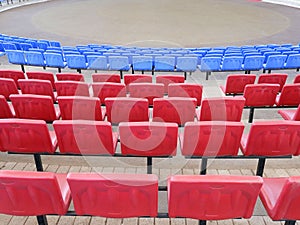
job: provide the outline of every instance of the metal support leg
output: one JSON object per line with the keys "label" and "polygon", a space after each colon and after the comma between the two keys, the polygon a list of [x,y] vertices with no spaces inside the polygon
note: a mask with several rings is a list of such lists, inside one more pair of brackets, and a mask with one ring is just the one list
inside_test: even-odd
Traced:
{"label": "metal support leg", "polygon": [[299,72],[300,69],[298,68],[297,67],[296,72]]}
{"label": "metal support leg", "polygon": [[144,74],[144,70],[142,70],[141,73]]}
{"label": "metal support leg", "polygon": [[184,77],[186,81],[187,76],[187,72],[184,72]]}
{"label": "metal support leg", "polygon": [[147,174],[152,174],[152,157],[147,157]]}
{"label": "metal support leg", "polygon": [[40,154],[34,154],[34,159],[37,171],[43,171],[43,167],[41,158]]}
{"label": "metal support leg", "polygon": [[267,70],[263,69],[263,73],[267,72],[265,71]]}
{"label": "metal support leg", "polygon": [[263,174],[266,160],[266,158],[259,158],[257,167],[256,174],[257,176],[261,176],[262,178]]}
{"label": "metal support leg", "polygon": [[269,75],[271,72],[271,70],[268,70]]}
{"label": "metal support leg", "polygon": [[120,70],[120,78],[123,79],[123,72],[124,71]]}
{"label": "metal support leg", "polygon": [[77,72],[80,73],[81,73],[81,69],[77,69]]}
{"label": "metal support leg", "polygon": [[211,72],[207,71],[209,72],[206,72],[206,79],[207,81],[210,74],[211,76]]}
{"label": "metal support leg", "polygon": [[96,73],[99,71],[95,70],[95,74]]}
{"label": "metal support leg", "polygon": [[288,220],[289,221],[285,221],[285,225],[295,225],[296,223],[296,221],[292,221]]}
{"label": "metal support leg", "polygon": [[208,158],[203,157],[201,161],[201,164],[200,175],[206,175],[207,171],[207,164]]}
{"label": "metal support leg", "polygon": [[43,69],[46,70],[46,68],[47,67],[43,66]]}
{"label": "metal support leg", "polygon": [[61,68],[58,68],[58,72],[61,73]]}
{"label": "metal support leg", "polygon": [[38,225],[48,225],[47,219],[45,215],[39,215],[41,216],[37,216]]}
{"label": "metal support leg", "polygon": [[202,225],[206,225],[206,220],[199,220],[199,223],[197,224]]}
{"label": "metal support leg", "polygon": [[256,108],[252,107],[251,106],[249,114],[248,123],[252,123],[253,122],[254,114],[254,109]]}
{"label": "metal support leg", "polygon": [[25,73],[25,69],[24,65],[21,65],[21,69],[23,72],[24,73]]}

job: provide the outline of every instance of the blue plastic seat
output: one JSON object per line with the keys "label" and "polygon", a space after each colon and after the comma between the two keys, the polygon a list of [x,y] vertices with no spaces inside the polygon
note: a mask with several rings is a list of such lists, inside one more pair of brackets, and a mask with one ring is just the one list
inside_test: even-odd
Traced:
{"label": "blue plastic seat", "polygon": [[26,51],[24,52],[27,63],[27,65],[35,66],[39,66],[44,67],[44,70],[46,65],[45,60],[43,54],[39,52],[30,51]]}
{"label": "blue plastic seat", "polygon": [[20,46],[23,51],[28,51],[31,47],[32,49],[32,45],[28,43],[20,43]]}
{"label": "blue plastic seat", "polygon": [[4,43],[6,42],[2,43],[2,45],[6,52],[6,50],[17,50],[17,48],[15,44],[9,43]]}
{"label": "blue plastic seat", "polygon": [[132,65],[133,71],[142,71],[142,74],[145,71],[152,71],[153,69],[153,61],[152,56],[133,56],[132,59]]}
{"label": "blue plastic seat", "polygon": [[23,72],[25,73],[25,67],[23,66],[27,64],[25,59],[24,52],[19,50],[8,50],[6,51],[9,63],[20,65]]}
{"label": "blue plastic seat", "polygon": [[297,69],[297,71],[299,71],[300,65],[300,54],[292,54],[288,56],[286,60],[286,62],[284,68],[287,69]]}
{"label": "blue plastic seat", "polygon": [[129,63],[129,60],[127,56],[109,56],[108,58],[109,70],[113,70],[120,71],[120,75],[122,79],[123,73],[123,71],[129,71],[131,66]]}
{"label": "blue plastic seat", "polygon": [[174,71],[175,69],[175,57],[167,56],[156,56],[154,60],[154,67],[155,71]]}
{"label": "blue plastic seat", "polygon": [[196,57],[183,56],[181,57],[177,57],[176,70],[177,71],[183,71],[186,79],[186,73],[189,72],[191,73],[196,71],[198,62],[198,58]]}
{"label": "blue plastic seat", "polygon": [[263,71],[264,73],[267,69],[270,74],[271,72],[271,70],[278,69],[283,69],[284,67],[287,56],[285,55],[272,55],[268,57],[267,61],[263,66]]}
{"label": "blue plastic seat", "polygon": [[50,41],[50,46],[55,47],[59,47],[60,49],[61,45],[60,42],[56,41]]}
{"label": "blue plastic seat", "polygon": [[86,56],[88,67],[87,65],[88,69],[97,70],[108,70],[108,64],[106,56],[96,55],[88,55]]}
{"label": "blue plastic seat", "polygon": [[67,64],[64,60],[62,54],[56,53],[46,52],[45,51],[44,56],[46,62],[46,66],[49,67],[59,68],[58,69],[59,74],[61,72],[61,68],[65,68]]}
{"label": "blue plastic seat", "polygon": [[261,55],[248,55],[244,57],[243,71],[244,69],[246,73],[246,74],[250,74],[251,71],[257,71],[263,68],[263,65],[265,57]]}
{"label": "blue plastic seat", "polygon": [[67,55],[65,56],[66,58],[68,68],[73,69],[77,69],[77,70],[80,74],[82,69],[87,69],[87,65],[85,56],[83,55]]}
{"label": "blue plastic seat", "polygon": [[243,56],[225,56],[223,59],[222,65],[221,68],[222,71],[238,71],[242,69],[242,65],[244,58]]}
{"label": "blue plastic seat", "polygon": [[41,49],[46,50],[49,45],[48,42],[44,41],[38,41],[37,44],[39,49]]}

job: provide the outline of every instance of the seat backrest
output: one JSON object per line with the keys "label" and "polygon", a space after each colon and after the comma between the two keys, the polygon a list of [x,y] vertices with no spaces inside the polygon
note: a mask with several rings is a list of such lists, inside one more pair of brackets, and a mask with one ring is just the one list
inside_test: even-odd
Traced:
{"label": "seat backrest", "polygon": [[153,121],[158,122],[173,122],[178,124],[179,125],[183,125],[187,122],[190,121],[194,121],[195,114],[196,108],[196,104],[197,100],[195,98],[173,97],[170,97],[166,98],[157,98],[153,100]]}
{"label": "seat backrest", "polygon": [[134,70],[143,71],[143,70],[150,71],[153,69],[153,61],[152,56],[132,56],[132,66]]}
{"label": "seat backrest", "polygon": [[176,69],[180,71],[191,72],[192,72],[196,71],[198,62],[198,58],[197,57],[183,56],[181,57],[177,57]]}
{"label": "seat backrest", "polygon": [[222,60],[222,56],[213,57],[207,56],[201,58],[200,70],[203,71],[219,71],[220,69],[221,64]]}
{"label": "seat backrest", "polygon": [[234,121],[238,122],[241,121],[243,110],[245,103],[245,98],[243,97],[222,97],[218,98],[214,98],[204,99],[202,102],[200,113],[200,121],[209,121],[213,120],[218,121],[216,120],[223,121]]}
{"label": "seat backrest", "polygon": [[125,84],[108,82],[98,82],[92,84],[93,94],[94,97],[98,97],[103,105],[104,102],[105,104],[105,98],[110,97],[126,97],[126,88]]}
{"label": "seat backrest", "polygon": [[81,55],[71,54],[69,56],[69,54],[65,56],[67,62],[67,66],[70,68],[75,69],[86,69],[87,67],[86,59],[85,56]]}
{"label": "seat backrest", "polygon": [[124,122],[119,124],[119,130],[121,146],[121,151],[123,155],[149,156],[167,156],[176,155],[177,144],[178,134],[178,125],[175,123],[153,122]]}
{"label": "seat backrest", "polygon": [[108,65],[107,58],[106,56],[98,55],[87,55],[86,58],[88,66],[89,69],[100,70],[106,70],[108,69]]}
{"label": "seat backrest", "polygon": [[2,95],[6,98],[5,99],[9,100],[9,96],[12,94],[19,94],[16,84],[13,79],[9,78],[0,78],[0,95]]}
{"label": "seat backrest", "polygon": [[66,176],[56,174],[49,172],[16,171],[0,170],[0,195],[1,199],[0,206],[0,213],[19,216],[28,216],[52,214],[64,215],[67,211],[71,200],[70,196],[71,196],[69,188],[66,184]]}
{"label": "seat backrest", "polygon": [[281,93],[279,97],[279,99],[277,103],[279,105],[285,105],[298,106],[300,103],[300,83],[295,83],[297,84],[288,84],[284,85]]}
{"label": "seat backrest", "polygon": [[175,57],[169,56],[156,56],[154,60],[154,67],[156,71],[174,71],[175,69]]}
{"label": "seat backrest", "polygon": [[243,56],[225,56],[223,59],[222,65],[221,69],[224,71],[231,71],[240,70],[242,69],[242,65],[244,58]]}
{"label": "seat backrest", "polygon": [[279,69],[284,68],[285,61],[287,57],[286,55],[271,55],[269,56],[268,57],[265,65],[265,69]]}
{"label": "seat backrest", "polygon": [[92,81],[95,82],[106,82],[121,83],[121,79],[119,74],[102,74],[94,73],[96,74],[92,74]]}
{"label": "seat backrest", "polygon": [[101,106],[100,99],[96,97],[71,96],[60,96],[62,97],[58,97],[58,102],[61,114],[62,119],[65,120],[94,120],[101,121],[103,117],[102,116]]}
{"label": "seat backrest", "polygon": [[294,79],[293,83],[300,83],[300,74],[297,74]]}
{"label": "seat backrest", "polygon": [[196,98],[197,100],[197,106],[201,106],[203,87],[201,84],[184,83],[170,83],[168,86],[168,97],[187,97]]}
{"label": "seat backrest", "polygon": [[153,105],[153,99],[156,98],[162,98],[164,95],[164,85],[160,83],[161,84],[155,83],[133,83],[129,84],[129,89],[130,97],[139,98],[145,98],[148,100],[149,104],[149,105]]}
{"label": "seat backrest", "polygon": [[258,84],[264,83],[271,84],[279,84],[280,86],[279,92],[280,91],[282,91],[282,89],[287,79],[288,75],[289,74],[283,74],[273,73],[271,74],[263,74],[259,75],[258,82]]}
{"label": "seat backrest", "polygon": [[84,81],[84,76],[83,74],[75,73],[57,73],[56,75],[57,81],[79,81],[84,82],[85,80]]}
{"label": "seat backrest", "polygon": [[25,51],[24,54],[25,54],[26,62],[28,65],[39,66],[44,66],[45,64],[43,53],[35,51]]}
{"label": "seat backrest", "polygon": [[108,58],[109,68],[110,70],[114,70],[127,71],[130,69],[129,64],[129,60],[127,56],[109,56]]}
{"label": "seat backrest", "polygon": [[300,121],[269,121],[267,122],[256,122],[252,124],[246,143],[245,148],[244,154],[247,155],[276,156],[280,156],[298,154],[300,147]]}
{"label": "seat backrest", "polygon": [[55,83],[54,74],[51,72],[26,72],[26,74],[29,80],[30,79],[47,80],[51,82],[52,87],[56,88],[55,87]]}
{"label": "seat backrest", "polygon": [[47,66],[52,67],[64,68],[65,66],[64,60],[62,54],[56,53],[45,52],[44,55],[46,63]]}
{"label": "seat backrest", "polygon": [[251,218],[263,181],[261,177],[253,176],[241,176],[219,175],[176,175],[170,177],[168,181],[168,209],[170,218],[179,217],[190,218],[202,220],[220,220],[236,218]]}
{"label": "seat backrest", "polygon": [[261,55],[252,55],[257,53],[248,53],[247,57],[245,52],[244,63],[244,70],[259,70],[263,68],[263,64],[265,59],[265,57]]}
{"label": "seat backrest", "polygon": [[300,54],[298,54],[298,52],[295,54],[289,54],[286,60],[285,68],[290,69],[296,68],[300,68]]}
{"label": "seat backrest", "polygon": [[22,94],[28,94],[41,95],[50,96],[54,102],[56,101],[53,90],[53,87],[50,81],[48,80],[30,79],[20,79],[19,78],[18,83],[22,92]]}
{"label": "seat backrest", "polygon": [[24,52],[20,50],[6,50],[7,55],[8,59],[9,62],[13,64],[17,64],[24,65],[26,64],[25,55],[24,57]]}
{"label": "seat backrest", "polygon": [[14,110],[13,113],[9,105],[6,100],[6,98],[2,95],[0,95],[0,119],[5,118],[13,118],[14,116]]}
{"label": "seat backrest", "polygon": [[119,174],[71,173],[66,177],[70,187],[76,213],[79,215],[84,215],[101,216],[111,218],[121,218],[145,216],[155,217],[157,215],[158,207],[158,179],[156,175],[148,174]]}
{"label": "seat backrest", "polygon": [[180,75],[157,75],[156,78],[156,83],[163,83],[165,87],[165,93],[168,93],[168,85],[171,83],[184,83],[185,79],[184,76]]}
{"label": "seat backrest", "polygon": [[0,78],[9,78],[13,79],[16,84],[18,85],[18,79],[25,79],[25,76],[23,72],[22,71],[14,70],[0,70]]}
{"label": "seat backrest", "polygon": [[244,95],[243,95],[246,100],[245,105],[246,106],[272,106],[275,104],[275,100],[278,92],[279,92],[280,86],[279,84],[249,84],[245,86]]}
{"label": "seat backrest", "polygon": [[227,76],[225,90],[225,94],[240,94],[244,93],[244,89],[247,84],[254,84],[256,77],[256,75],[254,74],[250,74],[244,75],[246,74],[231,74]]}
{"label": "seat backrest", "polygon": [[71,120],[58,120],[53,122],[53,126],[57,137],[59,149],[61,153],[78,154],[93,154],[114,155],[115,151],[117,140],[113,137],[112,128],[110,123],[105,121]]}
{"label": "seat backrest", "polygon": [[57,96],[84,96],[89,97],[89,87],[88,83],[75,81],[56,81],[55,83],[57,94]]}
{"label": "seat backrest", "polygon": [[27,94],[23,94],[21,95],[10,95],[10,98],[13,106],[15,110],[16,116],[17,118],[28,119],[33,119],[44,120],[48,122],[51,122],[59,118],[60,114],[61,113],[58,113],[54,106],[53,101],[50,96],[38,95]]}
{"label": "seat backrest", "polygon": [[107,115],[107,120],[113,124],[117,124],[121,122],[132,122],[149,121],[149,109],[148,111],[149,104],[147,99],[140,98],[122,97],[116,97],[114,98],[107,98],[105,99],[105,103]]}
{"label": "seat backrest", "polygon": [[45,122],[40,120],[33,120],[25,119],[27,120],[19,119],[0,119],[0,142],[3,149],[0,151],[5,151],[21,153],[41,153],[45,152],[50,153],[54,153],[57,145],[55,136],[50,136],[49,131]]}
{"label": "seat backrest", "polygon": [[243,123],[239,122],[208,121],[204,121],[200,122],[188,122],[185,124],[183,136],[181,142],[181,151],[184,156],[234,156],[238,154],[239,147],[241,138],[243,133],[244,127]]}
{"label": "seat backrest", "polygon": [[126,86],[126,88],[128,92],[130,91],[129,88],[129,84],[134,83],[152,83],[152,75],[140,74],[125,74],[124,77],[124,82]]}

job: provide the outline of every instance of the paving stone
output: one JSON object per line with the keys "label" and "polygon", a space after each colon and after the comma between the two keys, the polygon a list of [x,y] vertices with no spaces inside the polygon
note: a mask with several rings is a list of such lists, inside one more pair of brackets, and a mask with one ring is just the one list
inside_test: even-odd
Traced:
{"label": "paving stone", "polygon": [[106,225],[121,225],[122,223],[122,219],[107,218]]}
{"label": "paving stone", "polygon": [[183,218],[171,218],[171,225],[185,225],[186,220]]}
{"label": "paving stone", "polygon": [[90,225],[105,225],[106,223],[106,218],[100,217],[92,217],[91,220]]}
{"label": "paving stone", "polygon": [[233,225],[233,223],[234,225],[233,220],[227,219],[229,220],[220,220],[216,223],[218,223],[218,225]]}
{"label": "paving stone", "polygon": [[73,216],[61,216],[57,224],[58,225],[73,225],[74,223],[75,217]]}
{"label": "paving stone", "polygon": [[13,217],[12,217],[8,225],[24,225],[27,219],[27,217],[23,216],[15,216]]}
{"label": "paving stone", "polygon": [[2,225],[5,225],[9,223],[12,218],[12,216],[10,215],[0,214],[0,222],[4,224]]}
{"label": "paving stone", "polygon": [[139,218],[139,225],[153,225],[154,223],[154,218]]}
{"label": "paving stone", "polygon": [[74,225],[89,225],[91,220],[91,217],[85,216],[79,216],[75,218]]}
{"label": "paving stone", "polygon": [[138,218],[124,218],[123,220],[123,224],[121,225],[138,225]]}
{"label": "paving stone", "polygon": [[155,218],[155,220],[154,224],[163,225],[170,225],[171,223],[171,222],[169,218]]}

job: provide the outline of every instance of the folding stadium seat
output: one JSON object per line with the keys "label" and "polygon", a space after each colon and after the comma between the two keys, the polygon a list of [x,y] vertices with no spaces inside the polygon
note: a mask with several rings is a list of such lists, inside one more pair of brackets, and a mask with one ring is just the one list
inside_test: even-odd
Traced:
{"label": "folding stadium seat", "polygon": [[53,131],[49,131],[45,121],[40,120],[20,119],[0,119],[0,141],[1,145],[0,150],[19,153],[54,153],[56,149],[57,145],[57,140],[55,135]]}
{"label": "folding stadium seat", "polygon": [[57,80],[60,81],[79,81],[84,82],[85,80],[84,81],[84,76],[82,74],[74,73],[57,73],[56,76]]}
{"label": "folding stadium seat", "polygon": [[278,113],[282,116],[284,120],[287,120],[300,121],[300,104],[296,110],[279,110]]}
{"label": "folding stadium seat", "polygon": [[98,97],[103,105],[104,101],[105,103],[105,98],[110,97],[126,97],[126,88],[125,84],[118,83],[104,82],[97,82],[99,83],[94,83],[92,84],[93,94],[94,97]]}
{"label": "folding stadium seat", "polygon": [[174,156],[176,155],[178,135],[178,126],[176,123],[154,122],[124,122],[119,124],[119,130],[121,146],[121,151],[123,155],[148,156],[150,157],[155,156]]}
{"label": "folding stadium seat", "polygon": [[72,81],[56,81],[55,83],[57,94],[57,96],[84,96],[89,97],[89,86],[88,84],[84,82]]}
{"label": "folding stadium seat", "polygon": [[115,97],[111,98],[107,98],[106,97],[105,102],[107,117],[107,121],[111,122],[113,124],[117,124],[121,122],[132,122],[149,121],[149,109],[148,111],[149,104],[147,99],[140,98],[122,97]]}
{"label": "folding stadium seat", "polygon": [[146,98],[148,101],[150,106],[154,105],[153,104],[153,99],[158,98],[162,98],[164,95],[164,86],[163,84],[153,83],[130,83],[129,86],[130,94],[129,92],[130,97],[139,98]]}
{"label": "folding stadium seat", "polygon": [[176,123],[181,126],[183,126],[186,122],[190,121],[194,121],[195,114],[197,101],[195,98],[179,97],[170,97],[166,98],[155,98],[153,101],[153,121],[156,122],[172,122]]}
{"label": "folding stadium seat", "polygon": [[46,66],[45,60],[43,54],[44,53],[33,51],[25,51],[24,53],[26,61],[26,64],[32,66],[39,66],[45,68]]}
{"label": "folding stadium seat", "polygon": [[239,122],[208,121],[203,121],[201,122],[186,122],[184,129],[184,133],[179,135],[181,144],[181,151],[184,156],[236,156],[238,153],[240,143],[244,128],[243,123]]}
{"label": "folding stadium seat", "polygon": [[131,66],[129,63],[129,61],[128,57],[124,56],[109,56],[108,58],[109,70],[113,70],[120,71],[120,75],[122,78],[123,71],[129,71]]}
{"label": "folding stadium seat", "polygon": [[121,83],[121,78],[119,74],[102,74],[94,73],[93,75],[92,73],[92,78],[93,82],[106,82]]}
{"label": "folding stadium seat", "polygon": [[241,149],[244,155],[249,156],[249,155],[262,156],[281,156],[297,154],[299,150],[300,146],[300,122],[296,121],[269,121],[267,122],[257,122],[252,124],[249,134],[242,137],[241,144]]}
{"label": "folding stadium seat", "polygon": [[19,94],[19,92],[17,88],[16,84],[13,79],[9,78],[0,78],[0,95],[3,95],[7,101],[8,99],[9,101],[9,95],[12,94]]}
{"label": "folding stadium seat", "polygon": [[226,94],[224,95],[231,95],[242,94],[244,93],[244,89],[247,84],[254,84],[256,77],[256,75],[254,74],[246,74],[248,75],[242,74],[229,74],[226,79],[226,83],[225,86],[220,86],[221,90]]}
{"label": "folding stadium seat", "polygon": [[297,74],[294,79],[293,83],[300,83],[300,74]]}
{"label": "folding stadium seat", "polygon": [[263,68],[263,65],[265,57],[261,55],[253,55],[253,53],[250,55],[245,53],[244,55],[243,70],[245,70],[247,74],[250,74],[251,71],[258,71]]}
{"label": "folding stadium seat", "polygon": [[205,56],[201,58],[200,71],[205,72],[206,72],[206,81],[211,72],[218,71],[220,70],[220,68],[222,61],[222,55],[213,57],[214,56],[205,55]]}
{"label": "folding stadium seat", "polygon": [[87,65],[88,69],[97,70],[108,70],[108,64],[107,57],[102,55],[92,55],[88,54],[90,55],[86,55]]}
{"label": "folding stadium seat", "polygon": [[281,93],[277,96],[276,101],[276,105],[279,106],[298,106],[300,103],[300,84],[296,84],[288,84],[284,85]]}
{"label": "folding stadium seat", "polygon": [[51,122],[60,118],[60,112],[58,107],[54,107],[53,101],[51,97],[50,96],[38,95],[27,94],[24,94],[20,95],[10,95],[10,98],[12,102],[12,104],[15,110],[16,116],[18,118],[27,119],[31,119],[44,120],[47,122]]}
{"label": "folding stadium seat", "polygon": [[72,69],[76,69],[80,74],[82,69],[87,69],[87,64],[85,56],[81,55],[73,54],[66,54],[65,52],[65,56],[67,63],[68,68]]}
{"label": "folding stadium seat", "polygon": [[157,71],[175,71],[175,57],[167,56],[156,56],[154,60],[154,70]]}
{"label": "folding stadium seat", "polygon": [[152,75],[140,74],[125,74],[124,77],[124,82],[126,86],[126,88],[128,92],[130,91],[129,88],[129,84],[134,83],[152,83]]}
{"label": "folding stadium seat", "polygon": [[59,149],[60,153],[67,154],[79,154],[86,155],[90,154],[107,155],[114,155],[118,139],[118,133],[112,131],[112,127],[109,122],[101,121],[75,120],[60,120],[58,121],[54,121],[53,126],[57,137]]}
{"label": "folding stadium seat", "polygon": [[46,65],[47,67],[51,67],[58,68],[58,72],[60,73],[62,68],[65,68],[67,64],[64,60],[62,54],[56,53],[45,52],[44,54],[45,62],[46,60]]}
{"label": "folding stadium seat", "polygon": [[176,71],[183,71],[184,73],[189,72],[191,73],[196,71],[197,69],[198,61],[198,57],[196,56],[179,56],[181,57],[177,57],[176,62]]}
{"label": "folding stadium seat", "polygon": [[53,88],[55,88],[55,83],[54,74],[51,72],[41,72],[35,71],[37,72],[26,72],[27,78],[30,79],[47,80],[49,80],[50,81]]}
{"label": "folding stadium seat", "polygon": [[71,195],[65,174],[56,174],[49,172],[16,171],[10,170],[0,170],[0,196],[1,200],[0,205],[0,213],[17,216],[37,216],[49,214],[53,214],[62,215],[66,214],[70,204],[71,199]]}
{"label": "folding stadium seat", "polygon": [[299,192],[300,176],[290,176],[292,177],[270,178],[263,178],[263,184],[260,195],[260,198],[268,214],[272,219],[277,221],[280,220],[285,220],[287,225],[296,225],[296,220],[300,219],[299,203],[300,195],[299,197],[300,190]]}
{"label": "folding stadium seat", "polygon": [[50,96],[54,102],[56,101],[57,93],[53,91],[53,87],[50,81],[48,80],[29,79],[19,79],[18,81],[22,94],[28,94],[41,95]]}
{"label": "folding stadium seat", "polygon": [[20,50],[6,50],[6,52],[8,59],[9,63],[14,64],[20,65],[23,72],[25,73],[25,69],[24,65],[28,64],[26,62],[26,60],[24,54],[24,52]]}
{"label": "folding stadium seat", "polygon": [[244,59],[244,57],[242,56],[224,56],[221,67],[220,66],[221,71],[237,71],[242,70],[242,66]]}
{"label": "folding stadium seat", "polygon": [[163,83],[165,88],[165,93],[168,93],[168,85],[171,83],[184,83],[185,79],[184,76],[180,75],[156,75],[156,83]]}
{"label": "folding stadium seat", "polygon": [[263,181],[261,177],[255,176],[241,176],[219,175],[176,175],[170,177],[168,180],[168,207],[169,217],[173,218],[178,217],[198,219],[203,221],[208,220],[220,220],[238,218],[251,218]]}
{"label": "folding stadium seat", "polygon": [[157,216],[158,206],[158,179],[156,175],[150,174],[104,174],[94,173],[90,174],[80,173],[70,173],[67,178],[68,183],[70,187],[75,210],[77,215],[88,215],[112,218],[121,218],[145,216],[153,217]]}
{"label": "folding stadium seat", "polygon": [[7,103],[6,98],[2,95],[0,95],[0,119],[5,118],[11,118],[15,117],[15,113],[13,108],[12,105]]}
{"label": "folding stadium seat", "polygon": [[187,97],[196,98],[197,100],[197,106],[200,106],[201,104],[202,98],[203,86],[199,84],[185,83],[170,83],[168,86],[168,97]]}
{"label": "folding stadium seat", "polygon": [[146,56],[140,55],[142,56],[133,56],[132,59],[132,67],[133,71],[142,71],[143,74],[144,72],[145,71],[152,71],[153,69],[153,60],[152,56]]}
{"label": "folding stadium seat", "polygon": [[10,78],[14,80],[16,84],[17,86],[18,84],[18,79],[25,79],[25,77],[24,72],[16,70],[0,70],[0,78]]}
{"label": "folding stadium seat", "polygon": [[202,102],[201,109],[196,111],[198,121],[234,121],[238,122],[241,121],[243,110],[245,103],[245,98],[243,97],[217,97],[215,98],[204,99]]}
{"label": "folding stadium seat", "polygon": [[65,120],[95,120],[100,121],[104,120],[104,119],[106,112],[105,108],[101,108],[101,103],[99,98],[93,97],[71,96],[65,96],[63,97],[58,97],[58,102],[61,114],[62,119]]}
{"label": "folding stadium seat", "polygon": [[281,92],[284,85],[287,79],[288,75],[289,74],[283,74],[273,73],[271,74],[260,74],[258,80],[258,84],[266,83],[267,84],[279,84],[280,86],[279,92]]}
{"label": "folding stadium seat", "polygon": [[263,66],[263,71],[264,73],[267,69],[270,74],[271,72],[271,70],[278,69],[283,69],[284,67],[287,56],[285,55],[270,55],[267,60],[265,64]]}

